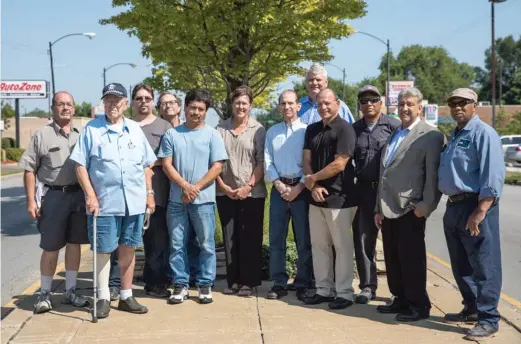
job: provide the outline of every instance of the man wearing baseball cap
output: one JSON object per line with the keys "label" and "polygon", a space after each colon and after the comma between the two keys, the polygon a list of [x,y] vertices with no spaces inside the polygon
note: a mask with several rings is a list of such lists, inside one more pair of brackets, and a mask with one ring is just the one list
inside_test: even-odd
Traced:
{"label": "man wearing baseball cap", "polygon": [[382,103],[381,94],[375,86],[365,85],[358,91],[358,101],[363,117],[353,124],[357,139],[355,149],[355,175],[357,179],[356,188],[359,202],[353,225],[353,236],[357,269],[360,279],[359,287],[361,291],[356,298],[356,302],[364,304],[375,298],[377,286],[377,275],[375,259],[376,243],[378,231],[374,221],[374,211],[376,203],[377,189],[380,172],[380,159],[382,150],[388,138],[402,123],[398,120],[381,113]]}
{"label": "man wearing baseball cap", "polygon": [[477,95],[473,90],[466,88],[458,88],[453,91],[447,100],[452,117],[458,125],[452,133],[450,141],[441,156],[438,176],[439,180],[439,190],[448,197],[446,211],[444,217],[444,229],[453,273],[463,298],[464,308],[458,314],[445,314],[444,321],[448,323],[476,323],[475,327],[469,330],[465,339],[478,341],[492,337],[498,330],[500,315],[497,308],[502,284],[502,277],[499,223],[499,199],[502,193],[505,171],[500,137],[494,129],[482,121],[476,113]]}
{"label": "man wearing baseball cap", "polygon": [[147,313],[148,309],[136,301],[132,294],[132,284],[135,261],[135,248],[143,245],[142,238],[145,209],[153,214],[155,207],[155,202],[151,179],[151,167],[157,159],[138,123],[122,116],[128,106],[127,91],[121,84],[111,83],[103,88],[102,97],[106,114],[90,121],[85,127],[71,156],[76,163],[76,171],[79,182],[85,193],[88,218],[89,238],[92,244],[93,226],[93,216],[97,217],[97,269],[99,297],[97,304],[97,318],[107,318],[110,311],[110,295],[109,286],[110,254],[117,249],[121,280],[120,300],[118,306],[119,310],[137,314]]}

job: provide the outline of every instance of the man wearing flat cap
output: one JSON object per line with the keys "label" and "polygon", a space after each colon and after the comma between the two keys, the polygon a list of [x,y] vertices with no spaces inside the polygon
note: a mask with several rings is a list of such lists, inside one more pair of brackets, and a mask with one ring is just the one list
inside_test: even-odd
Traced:
{"label": "man wearing flat cap", "polygon": [[356,188],[359,202],[353,225],[353,236],[357,269],[360,280],[359,287],[361,291],[356,298],[356,302],[364,304],[375,298],[377,286],[377,275],[375,259],[376,241],[379,233],[374,221],[374,211],[376,203],[377,189],[380,172],[380,162],[382,149],[388,138],[402,123],[398,120],[381,113],[382,103],[381,94],[375,86],[365,85],[358,91],[358,98],[359,106],[363,114],[362,118],[353,124],[357,139],[355,149],[355,175],[357,179]]}
{"label": "man wearing flat cap", "polygon": [[104,87],[102,95],[106,114],[88,122],[80,136],[71,157],[76,163],[76,171],[79,182],[85,193],[88,218],[89,238],[92,244],[93,226],[93,217],[97,217],[97,268],[99,299],[97,306],[97,318],[105,318],[109,315],[110,307],[109,274],[110,266],[109,262],[110,254],[117,249],[121,280],[120,300],[118,306],[119,310],[137,314],[147,313],[148,309],[136,301],[132,294],[132,284],[135,261],[135,248],[141,246],[145,210],[153,214],[155,208],[155,203],[151,180],[151,167],[157,159],[138,123],[124,117],[124,112],[128,106],[127,91],[121,84],[113,83]]}
{"label": "man wearing flat cap", "polygon": [[450,108],[452,118],[456,121],[457,126],[452,133],[447,147],[441,155],[441,161],[438,174],[439,178],[439,190],[448,197],[446,210],[443,221],[445,234],[453,272],[456,281],[463,298],[464,308],[458,313],[445,315],[444,321],[450,323],[476,323],[475,327],[470,330],[465,338],[469,340],[482,340],[491,337],[497,332],[500,315],[497,308],[502,284],[502,276],[499,225],[499,200],[504,182],[505,170],[500,137],[494,129],[482,121],[476,113],[477,94],[469,88],[460,88],[453,91],[447,101]]}

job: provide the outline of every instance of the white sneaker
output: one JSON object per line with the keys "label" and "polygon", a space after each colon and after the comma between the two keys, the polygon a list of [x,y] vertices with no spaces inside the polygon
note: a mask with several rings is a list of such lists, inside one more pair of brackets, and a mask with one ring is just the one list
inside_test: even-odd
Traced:
{"label": "white sneaker", "polygon": [[47,291],[41,291],[36,302],[34,306],[34,312],[35,314],[39,314],[47,312],[51,310],[52,310],[51,295],[51,293]]}
{"label": "white sneaker", "polygon": [[179,304],[181,303],[189,297],[189,293],[187,287],[182,285],[174,285],[174,290],[170,297],[169,296],[168,303],[171,304]]}
{"label": "white sneaker", "polygon": [[209,286],[198,286],[199,298],[199,303],[202,304],[208,304],[213,302],[211,290],[211,286],[207,285]]}

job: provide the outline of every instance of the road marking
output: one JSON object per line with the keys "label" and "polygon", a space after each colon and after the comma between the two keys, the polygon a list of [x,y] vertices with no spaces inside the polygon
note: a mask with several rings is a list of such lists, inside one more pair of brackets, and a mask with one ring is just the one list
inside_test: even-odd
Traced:
{"label": "road marking", "polygon": [[[40,287],[40,281],[39,279],[33,283],[20,294],[16,296],[26,296],[33,295]],[[22,300],[20,299],[16,299],[12,298],[6,305],[2,306],[2,308],[9,308],[16,307],[15,301],[16,302]],[[65,270],[65,260],[57,266],[55,274],[56,274]],[[82,255],[90,248],[90,244],[81,245],[83,246],[80,251]]]}
{"label": "road marking", "polygon": [[[500,294],[501,299],[514,306],[521,309],[521,302],[503,293]],[[429,252],[427,252],[427,257],[439,263],[445,267],[449,269],[451,269],[451,265],[447,262],[440,258],[434,255]]]}

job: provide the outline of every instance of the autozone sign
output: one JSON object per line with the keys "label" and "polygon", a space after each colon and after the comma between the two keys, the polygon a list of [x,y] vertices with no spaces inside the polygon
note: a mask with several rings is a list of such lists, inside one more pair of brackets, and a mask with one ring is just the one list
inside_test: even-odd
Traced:
{"label": "autozone sign", "polygon": [[8,81],[1,81],[0,86],[0,98],[31,98],[35,99],[40,98],[47,98],[48,94],[47,87],[47,82],[43,80],[12,80]]}

